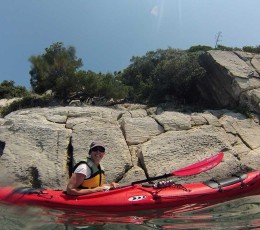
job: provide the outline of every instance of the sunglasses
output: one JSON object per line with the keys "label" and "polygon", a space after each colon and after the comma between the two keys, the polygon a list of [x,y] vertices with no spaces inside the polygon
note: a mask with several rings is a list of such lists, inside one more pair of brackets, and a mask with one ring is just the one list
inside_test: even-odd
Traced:
{"label": "sunglasses", "polygon": [[105,148],[100,146],[97,146],[91,149],[91,151],[97,152],[98,151],[103,153],[104,151],[105,153]]}

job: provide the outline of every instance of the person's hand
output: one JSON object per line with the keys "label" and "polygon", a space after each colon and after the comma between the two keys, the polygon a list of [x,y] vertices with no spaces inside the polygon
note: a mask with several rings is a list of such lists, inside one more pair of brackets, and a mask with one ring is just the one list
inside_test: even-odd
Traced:
{"label": "person's hand", "polygon": [[103,191],[108,191],[112,188],[109,186],[105,186],[107,185],[103,186]]}
{"label": "person's hand", "polygon": [[110,183],[110,187],[113,188],[115,188],[119,186],[119,184],[115,182],[111,182],[113,183]]}

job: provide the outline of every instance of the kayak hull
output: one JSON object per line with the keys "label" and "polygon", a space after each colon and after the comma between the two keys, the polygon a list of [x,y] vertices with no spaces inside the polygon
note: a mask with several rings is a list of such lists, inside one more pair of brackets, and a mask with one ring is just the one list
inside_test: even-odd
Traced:
{"label": "kayak hull", "polygon": [[218,182],[213,181],[184,184],[173,184],[167,187],[159,188],[148,187],[141,185],[136,185],[119,188],[113,190],[78,196],[67,195],[64,191],[58,190],[37,190],[26,188],[0,187],[0,202],[18,205],[26,205],[50,207],[50,208],[64,210],[87,210],[107,212],[121,212],[143,210],[171,209],[181,207],[185,205],[193,206],[202,207],[208,203],[216,204],[226,201],[248,196],[260,195],[260,170],[245,174],[240,177],[234,177],[222,180]]}

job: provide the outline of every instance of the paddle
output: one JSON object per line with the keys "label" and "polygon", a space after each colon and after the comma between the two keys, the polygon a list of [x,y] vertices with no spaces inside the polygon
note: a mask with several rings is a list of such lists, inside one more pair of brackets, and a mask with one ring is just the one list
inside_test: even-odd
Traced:
{"label": "paddle", "polygon": [[131,182],[131,183],[127,185],[123,185],[123,187],[141,183],[152,181],[173,176],[189,176],[198,174],[202,172],[204,172],[213,168],[217,166],[221,161],[224,155],[224,153],[222,152],[217,153],[219,154],[214,155],[203,160],[193,164],[167,174],[162,175],[154,177],[152,177],[142,180]]}

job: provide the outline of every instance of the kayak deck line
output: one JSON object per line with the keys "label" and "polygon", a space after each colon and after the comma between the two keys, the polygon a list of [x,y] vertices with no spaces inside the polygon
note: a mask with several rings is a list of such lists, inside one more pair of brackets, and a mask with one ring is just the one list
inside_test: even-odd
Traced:
{"label": "kayak deck line", "polygon": [[[213,179],[206,181],[202,183],[214,189],[218,188],[222,192],[222,188],[231,185],[235,184],[239,182],[241,183],[241,187],[245,187],[243,181],[247,178],[247,174],[244,174],[240,175],[233,175],[232,177],[218,180]],[[18,187],[13,190],[14,193],[27,194],[36,194],[41,195],[48,194],[47,192],[43,192],[46,190],[41,189],[37,189],[29,187]],[[177,189],[181,189],[184,191],[188,192],[192,191],[186,188],[181,184],[177,184],[173,182],[170,183],[163,187],[156,187],[157,189],[157,193],[161,191],[162,189],[173,188]],[[146,188],[155,188],[155,184],[141,184],[141,187]],[[58,191],[63,191],[64,194],[67,194],[66,191],[60,190],[55,190]]]}

